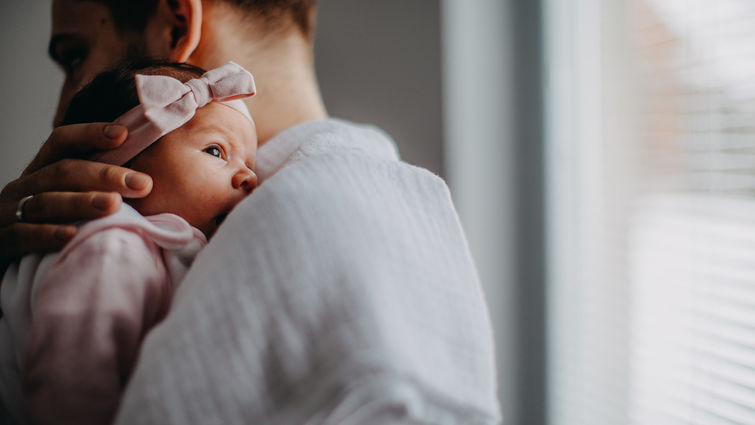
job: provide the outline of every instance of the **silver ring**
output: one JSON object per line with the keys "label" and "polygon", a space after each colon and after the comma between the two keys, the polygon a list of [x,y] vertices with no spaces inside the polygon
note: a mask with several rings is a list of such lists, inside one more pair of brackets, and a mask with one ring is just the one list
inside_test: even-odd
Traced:
{"label": "silver ring", "polygon": [[24,222],[26,219],[24,210],[25,204],[35,195],[30,195],[21,199],[18,204],[15,214],[18,222]]}

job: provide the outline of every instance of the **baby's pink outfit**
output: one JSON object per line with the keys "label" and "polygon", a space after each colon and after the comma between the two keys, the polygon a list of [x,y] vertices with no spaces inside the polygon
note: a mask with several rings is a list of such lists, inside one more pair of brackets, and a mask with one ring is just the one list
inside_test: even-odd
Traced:
{"label": "baby's pink outfit", "polygon": [[164,317],[169,307],[172,295],[197,253],[207,242],[204,234],[174,214],[162,214],[145,217],[125,204],[117,214],[83,224],[76,236],[59,254],[29,255],[10,267],[3,277],[0,294],[3,316],[0,320],[0,398],[6,405],[1,407],[18,423],[25,422],[21,390],[23,385],[28,411],[36,423],[74,423],[79,424],[110,423],[146,333]]}

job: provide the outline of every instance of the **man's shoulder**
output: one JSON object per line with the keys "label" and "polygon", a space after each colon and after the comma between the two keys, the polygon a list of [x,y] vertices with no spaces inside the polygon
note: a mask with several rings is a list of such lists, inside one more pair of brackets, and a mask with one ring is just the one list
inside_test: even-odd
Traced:
{"label": "man's shoulder", "polygon": [[451,207],[449,191],[443,179],[428,170],[394,159],[370,155],[358,150],[336,149],[309,155],[303,154],[262,184],[252,196],[262,198],[273,203],[280,203],[281,208],[291,208],[297,205],[308,206],[319,204],[336,208],[344,207],[344,203],[357,202],[376,204],[383,202],[391,202],[390,209],[407,206],[406,202],[395,203],[399,198],[416,202],[415,207],[421,207],[424,203],[440,197]]}
{"label": "man's shoulder", "polygon": [[[230,215],[223,227],[243,229],[258,238],[285,247],[287,255],[304,255],[312,249],[345,255],[353,261],[369,261],[379,252],[396,252],[397,247],[432,245],[432,233],[444,234],[458,243],[456,249],[465,246],[455,210],[447,187],[442,179],[427,170],[398,161],[358,154],[335,154],[310,157],[284,168],[262,184]],[[298,252],[297,247],[308,247]],[[364,255],[353,255],[359,251]]]}
{"label": "man's shoulder", "polygon": [[[235,215],[244,215],[243,226],[265,235],[276,233],[282,235],[296,234],[298,238],[305,237],[322,242],[342,239],[346,245],[356,240],[355,235],[365,238],[389,239],[394,243],[415,234],[417,242],[422,240],[421,231],[428,230],[425,226],[416,226],[406,233],[404,227],[413,223],[427,222],[439,223],[442,232],[457,232],[458,222],[448,188],[440,177],[427,170],[401,161],[395,153],[395,144],[381,132],[373,128],[335,122],[295,136],[306,139],[299,140],[293,149],[278,149],[289,154],[276,172],[262,181],[260,185],[237,209]],[[293,143],[290,138],[278,141]],[[380,229],[377,233],[365,229]]]}
{"label": "man's shoulder", "polygon": [[357,124],[337,119],[321,120],[301,123],[283,131],[260,148],[257,155],[257,172],[262,182],[276,174],[281,170],[297,164],[302,161],[313,160],[329,156],[360,156],[369,158],[374,161],[398,161],[399,157],[395,142],[386,133],[374,126]]}
{"label": "man's shoulder", "polygon": [[373,125],[359,124],[337,119],[330,119],[308,133],[303,134],[297,154],[306,157],[321,155],[362,155],[378,160],[399,161],[399,154],[395,141],[383,130]]}
{"label": "man's shoulder", "polygon": [[445,183],[440,177],[425,169],[403,162],[400,158],[396,144],[390,136],[379,128],[371,125],[359,124],[337,119],[328,119],[323,121],[304,123],[288,130],[260,150],[258,160],[279,162],[276,171],[263,178],[263,184],[272,183],[268,186],[282,186],[281,190],[311,190],[312,184],[298,184],[298,177],[305,177],[320,184],[319,190],[330,188],[345,195],[353,193],[342,189],[348,189],[350,184],[357,183],[367,189],[374,184],[392,184],[396,190],[411,190],[416,186],[434,185],[446,190]]}

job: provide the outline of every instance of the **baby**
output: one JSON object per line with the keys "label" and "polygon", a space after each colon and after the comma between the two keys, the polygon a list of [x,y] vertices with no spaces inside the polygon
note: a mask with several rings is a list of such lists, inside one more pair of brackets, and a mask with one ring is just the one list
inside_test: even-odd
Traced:
{"label": "baby", "polygon": [[0,395],[6,411],[17,422],[24,421],[21,390],[33,423],[107,424],[112,420],[122,391],[136,361],[141,342],[148,331],[166,315],[172,295],[194,257],[232,208],[257,186],[253,169],[257,144],[254,122],[240,98],[252,96],[256,90],[251,74],[232,62],[209,72],[190,65],[149,61],[126,66],[99,75],[72,99],[63,124],[115,121],[128,127],[128,139],[117,149],[96,154],[93,158],[147,173],[153,178],[153,189],[146,198],[129,200],[117,214],[83,224],[75,237],[60,253],[42,257],[30,255],[10,267],[3,278],[0,294],[4,315],[0,321]]}

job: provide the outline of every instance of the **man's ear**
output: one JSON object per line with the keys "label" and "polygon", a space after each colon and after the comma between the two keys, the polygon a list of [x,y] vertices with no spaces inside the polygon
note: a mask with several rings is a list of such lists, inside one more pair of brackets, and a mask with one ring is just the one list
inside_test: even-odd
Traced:
{"label": "man's ear", "polygon": [[167,6],[168,22],[170,29],[169,39],[170,41],[170,49],[169,60],[176,62],[185,62],[196,49],[199,44],[202,33],[202,22],[203,16],[201,0],[165,0]]}

